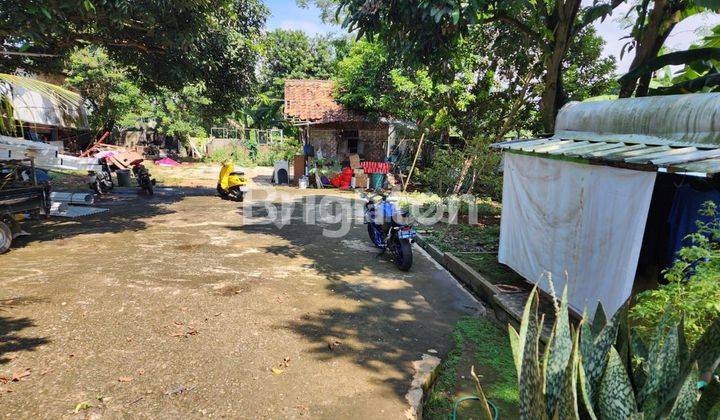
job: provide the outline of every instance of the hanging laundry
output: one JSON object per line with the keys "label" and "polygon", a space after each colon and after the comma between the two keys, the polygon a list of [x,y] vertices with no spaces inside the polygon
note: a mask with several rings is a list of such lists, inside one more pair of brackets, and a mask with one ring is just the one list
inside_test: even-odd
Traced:
{"label": "hanging laundry", "polygon": [[691,241],[687,239],[687,235],[697,232],[697,221],[701,221],[706,223],[710,222],[712,218],[700,214],[703,204],[710,200],[720,207],[720,191],[709,187],[705,190],[698,189],[689,184],[685,184],[678,187],[674,197],[673,202],[668,221],[670,231],[668,256],[670,261],[677,259],[677,253],[681,248],[692,245]]}

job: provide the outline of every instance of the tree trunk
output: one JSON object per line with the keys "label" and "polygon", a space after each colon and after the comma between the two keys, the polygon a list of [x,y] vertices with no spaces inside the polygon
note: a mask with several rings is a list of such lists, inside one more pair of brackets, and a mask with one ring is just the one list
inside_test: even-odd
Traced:
{"label": "tree trunk", "polygon": [[453,194],[456,195],[460,193],[463,184],[469,170],[472,166],[474,162],[475,158],[475,153],[471,153],[471,155],[465,159],[459,176],[457,180],[453,189]]}
{"label": "tree trunk", "polygon": [[541,98],[540,109],[543,126],[547,133],[553,133],[557,111],[564,103],[561,87],[562,65],[570,45],[576,17],[580,4],[580,0],[568,0],[561,2],[557,2],[554,14],[556,25],[549,29],[553,31],[554,38],[551,44],[551,52],[545,59],[546,71],[544,78],[544,88]]}
{"label": "tree trunk", "polygon": [[467,194],[472,194],[474,189],[475,183],[477,179],[478,170],[475,168],[474,167],[473,172],[471,179],[471,182],[467,192]]}
{"label": "tree trunk", "polygon": [[[665,41],[674,27],[679,21],[676,11],[672,10],[672,6],[665,0],[655,0],[653,4],[653,8],[648,18],[648,22],[642,33],[640,38],[636,40],[635,55],[629,69],[632,70],[642,65],[646,62],[656,57]],[[650,75],[640,79],[640,84],[637,79],[626,80],[620,87],[619,97],[626,98],[632,96],[634,92],[638,96],[646,96],[648,92],[649,87]]]}

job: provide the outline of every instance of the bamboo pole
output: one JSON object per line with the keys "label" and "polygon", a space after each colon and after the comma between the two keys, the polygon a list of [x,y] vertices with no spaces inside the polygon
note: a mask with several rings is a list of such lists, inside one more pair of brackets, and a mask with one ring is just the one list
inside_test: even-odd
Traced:
{"label": "bamboo pole", "polygon": [[425,135],[425,133],[423,133],[420,138],[416,152],[413,161],[411,168],[405,180],[402,191],[405,192],[408,185],[409,185],[410,179],[414,170],[419,154],[421,150]]}

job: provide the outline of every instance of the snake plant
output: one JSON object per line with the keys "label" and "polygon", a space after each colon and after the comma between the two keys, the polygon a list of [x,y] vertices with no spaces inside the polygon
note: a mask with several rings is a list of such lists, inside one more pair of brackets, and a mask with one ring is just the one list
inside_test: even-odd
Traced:
{"label": "snake plant", "polygon": [[669,324],[670,315],[658,327],[651,341],[646,343],[633,333],[627,321],[627,307],[623,307],[608,321],[600,304],[591,322],[586,315],[576,327],[569,321],[566,289],[555,309],[555,319],[548,342],[543,350],[540,340],[544,319],[538,312],[538,289],[533,289],[525,306],[519,331],[509,326],[510,341],[518,374],[520,417],[526,419],[720,419],[720,383],[714,373],[720,361],[720,320],[716,320],[692,350],[687,348],[682,320],[676,324]]}

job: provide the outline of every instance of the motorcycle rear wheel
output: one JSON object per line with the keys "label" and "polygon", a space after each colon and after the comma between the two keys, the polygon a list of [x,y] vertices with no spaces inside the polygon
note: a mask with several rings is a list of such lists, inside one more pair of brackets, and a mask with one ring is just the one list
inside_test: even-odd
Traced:
{"label": "motorcycle rear wheel", "polygon": [[402,271],[409,271],[411,267],[413,262],[412,247],[410,240],[406,239],[402,239],[395,243],[396,248],[395,251],[395,263],[398,268]]}
{"label": "motorcycle rear wheel", "polygon": [[244,198],[244,193],[240,189],[240,187],[236,186],[229,188],[229,197],[233,200],[239,202],[243,202]]}
{"label": "motorcycle rear wheel", "polygon": [[217,190],[218,195],[223,199],[227,199],[229,196],[227,192],[222,188],[220,183],[218,183],[216,188]]}
{"label": "motorcycle rear wheel", "polygon": [[13,238],[13,234],[9,226],[0,220],[0,254],[4,253],[9,250],[11,246]]}

